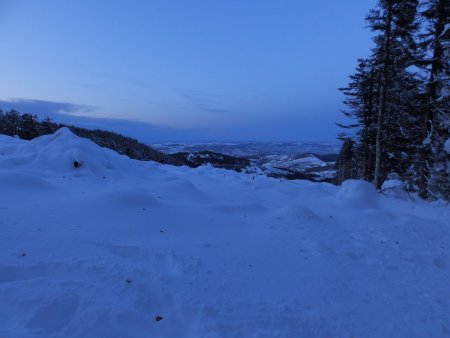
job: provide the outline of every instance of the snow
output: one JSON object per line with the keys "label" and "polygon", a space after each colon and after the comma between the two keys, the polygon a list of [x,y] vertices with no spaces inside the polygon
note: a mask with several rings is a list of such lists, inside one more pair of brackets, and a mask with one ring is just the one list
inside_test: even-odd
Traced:
{"label": "snow", "polygon": [[335,176],[334,163],[336,162],[326,162],[311,154],[312,155],[269,155],[258,158],[255,163],[255,167],[259,167],[256,172],[261,172],[267,174],[277,173],[280,174],[285,174],[289,172],[294,172],[312,175],[319,179],[333,178]]}
{"label": "snow", "polygon": [[[55,134],[27,141],[0,136],[0,337],[361,337],[448,337],[450,333],[450,254],[450,208],[442,204],[398,199],[378,193],[367,182],[347,181],[340,187],[325,183],[277,180],[262,176],[248,175],[206,166],[194,169],[131,160],[62,129]],[[74,160],[83,164],[75,169]]]}
{"label": "snow", "polygon": [[391,189],[399,187],[403,187],[404,183],[401,181],[397,179],[389,179],[382,183],[381,191],[382,190]]}
{"label": "snow", "polygon": [[265,156],[262,160],[266,162],[265,166],[274,168],[285,169],[285,168],[301,172],[311,168],[318,167],[322,167],[328,165],[328,163],[321,160],[314,155],[310,155],[303,157],[298,158],[286,155],[273,155],[269,156]]}
{"label": "snow", "polygon": [[335,197],[338,203],[344,206],[352,208],[374,208],[378,206],[378,194],[376,190],[373,185],[368,182],[359,180],[347,180],[342,183],[338,192]]}
{"label": "snow", "polygon": [[210,151],[227,155],[248,158],[256,158],[273,155],[295,155],[307,153],[324,154],[335,154],[339,153],[341,144],[329,142],[243,142],[241,143],[198,143],[172,144],[168,143],[164,144],[151,144],[152,147],[166,153],[172,154],[179,152],[189,152]]}
{"label": "snow", "polygon": [[450,23],[446,23],[443,31],[441,35],[441,37],[445,36],[450,29]]}

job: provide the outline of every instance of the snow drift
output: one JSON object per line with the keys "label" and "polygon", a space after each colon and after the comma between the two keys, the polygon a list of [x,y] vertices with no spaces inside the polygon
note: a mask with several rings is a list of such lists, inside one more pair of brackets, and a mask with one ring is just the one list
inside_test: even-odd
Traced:
{"label": "snow drift", "polygon": [[336,195],[336,199],[340,205],[349,207],[354,208],[373,208],[377,206],[378,198],[378,194],[376,190],[373,185],[365,181],[357,180],[347,180],[342,183],[339,191]]}

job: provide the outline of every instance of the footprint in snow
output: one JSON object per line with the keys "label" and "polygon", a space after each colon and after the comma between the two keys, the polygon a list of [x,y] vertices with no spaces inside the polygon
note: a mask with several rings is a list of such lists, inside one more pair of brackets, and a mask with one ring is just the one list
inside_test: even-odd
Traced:
{"label": "footprint in snow", "polygon": [[56,298],[47,304],[40,306],[28,322],[27,321],[26,327],[32,330],[41,331],[39,332],[50,334],[59,332],[71,322],[75,316],[80,302],[80,297],[77,295],[67,295]]}

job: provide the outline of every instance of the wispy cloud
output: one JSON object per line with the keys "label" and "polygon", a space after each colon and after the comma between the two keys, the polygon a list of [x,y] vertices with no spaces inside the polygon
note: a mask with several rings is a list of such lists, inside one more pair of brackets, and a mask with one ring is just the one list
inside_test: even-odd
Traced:
{"label": "wispy cloud", "polygon": [[205,111],[211,113],[221,113],[219,114],[228,113],[232,113],[232,111],[225,109],[221,108],[221,102],[220,102],[223,97],[219,95],[196,90],[188,89],[183,89],[175,88],[176,91],[181,94],[182,97],[192,105],[200,110]]}
{"label": "wispy cloud", "polygon": [[96,109],[90,106],[64,102],[58,102],[41,100],[27,99],[19,98],[21,99],[0,100],[0,109],[7,111],[8,110],[14,109],[22,113],[36,114],[39,118],[50,117],[56,122],[91,129],[103,129],[118,132],[128,136],[134,137],[144,142],[153,143],[157,143],[166,142],[174,140],[179,141],[181,140],[188,141],[197,135],[194,131],[178,131],[168,127],[159,126],[125,119],[101,118],[86,115]]}
{"label": "wispy cloud", "polygon": [[56,114],[69,114],[67,115],[83,114],[91,112],[95,110],[95,107],[90,106],[86,105],[75,104],[66,102],[56,102],[52,101],[18,98],[9,100],[0,100],[0,109],[7,110],[14,109],[22,113],[27,113],[41,115],[45,115],[52,116]]}

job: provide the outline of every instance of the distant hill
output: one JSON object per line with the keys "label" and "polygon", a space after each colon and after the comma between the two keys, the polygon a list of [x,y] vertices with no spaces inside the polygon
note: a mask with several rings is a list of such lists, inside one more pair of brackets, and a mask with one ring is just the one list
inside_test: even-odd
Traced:
{"label": "distant hill", "polygon": [[302,142],[286,142],[282,143],[256,142],[246,142],[248,143],[202,144],[152,144],[155,148],[171,154],[181,160],[186,161],[187,165],[195,167],[203,164],[250,173],[264,174],[272,177],[290,179],[305,179],[315,181],[324,181],[333,182],[335,174],[335,163],[338,157],[339,147],[338,143]]}
{"label": "distant hill", "polygon": [[251,165],[251,161],[247,159],[222,154],[209,151],[202,151],[200,152],[184,152],[172,154],[172,156],[184,162],[191,167],[198,167],[202,165],[209,164],[215,167],[227,169],[236,171],[240,172],[247,168]]}
{"label": "distant hill", "polygon": [[182,144],[178,143],[168,144],[152,144],[151,146],[163,152],[168,153],[191,152],[210,151],[238,157],[253,158],[258,158],[262,156],[275,155],[300,155],[310,153],[315,154],[318,156],[333,154],[338,154],[340,149],[340,144],[336,142],[246,142],[242,143],[216,143],[194,144]]}

